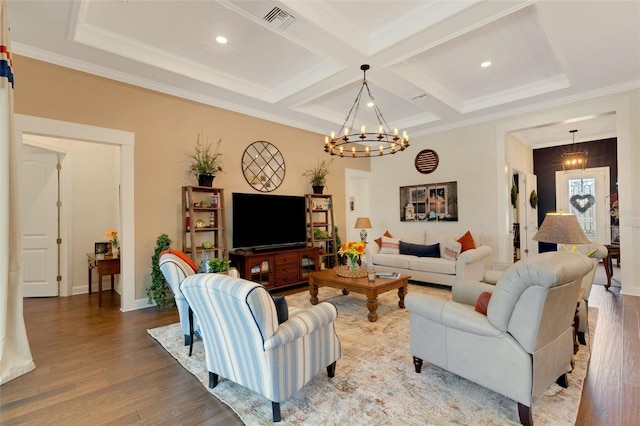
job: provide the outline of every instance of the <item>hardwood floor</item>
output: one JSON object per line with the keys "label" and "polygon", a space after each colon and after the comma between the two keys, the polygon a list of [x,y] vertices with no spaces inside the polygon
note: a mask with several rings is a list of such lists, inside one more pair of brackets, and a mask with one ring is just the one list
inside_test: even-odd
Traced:
{"label": "hardwood floor", "polygon": [[[576,425],[640,425],[640,297],[624,296],[620,294],[620,288],[611,286],[608,292],[603,285],[594,285],[589,300],[589,307],[598,309],[596,332],[591,347],[592,352],[589,369],[586,379]],[[595,282],[606,282],[601,264]],[[620,270],[614,266],[614,277],[620,277]]]}
{"label": "hardwood floor", "polygon": [[[177,312],[159,312],[154,308],[125,313],[119,312],[119,295],[104,291],[104,308],[97,308],[97,295],[80,295],[64,298],[25,299],[25,320],[36,369],[0,387],[0,423],[4,425],[27,424],[66,424],[70,425],[105,424],[190,424],[242,425],[241,421],[233,411],[207,392],[203,386],[146,333],[146,329],[178,322]],[[592,356],[576,425],[637,425],[640,418],[640,297],[621,297],[619,288],[613,287],[608,292],[602,285],[594,285],[589,305],[598,309],[597,326],[592,346]],[[613,271],[619,278],[619,269]]]}
{"label": "hardwood floor", "polygon": [[32,424],[59,424],[78,425],[101,424],[190,424],[243,425],[233,411],[214,397],[155,341],[147,334],[146,329],[178,322],[178,311],[160,312],[153,308],[124,313],[119,311],[120,300],[117,293],[104,291],[103,308],[97,308],[97,294],[57,298],[25,299],[24,305],[26,326],[36,369],[0,387],[0,425]]}

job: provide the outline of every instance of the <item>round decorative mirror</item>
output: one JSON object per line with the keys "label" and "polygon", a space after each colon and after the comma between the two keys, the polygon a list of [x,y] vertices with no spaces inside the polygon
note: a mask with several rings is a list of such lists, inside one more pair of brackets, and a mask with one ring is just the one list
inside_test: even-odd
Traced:
{"label": "round decorative mirror", "polygon": [[285,162],[283,157],[279,150],[271,143],[264,141],[256,141],[246,148],[242,157],[242,168],[243,174],[247,182],[255,189],[262,192],[269,192],[273,191],[280,186],[284,179],[285,173]]}

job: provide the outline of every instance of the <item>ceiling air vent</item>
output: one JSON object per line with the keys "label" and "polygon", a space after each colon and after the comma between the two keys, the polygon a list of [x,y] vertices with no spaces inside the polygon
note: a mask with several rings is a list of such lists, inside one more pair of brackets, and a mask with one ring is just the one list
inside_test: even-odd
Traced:
{"label": "ceiling air vent", "polygon": [[280,29],[284,29],[291,23],[295,20],[295,17],[283,10],[278,7],[274,7],[271,11],[266,14],[263,18],[266,21],[272,26]]}
{"label": "ceiling air vent", "polygon": [[421,93],[411,97],[410,100],[414,101],[415,102],[419,102],[427,99],[428,97],[429,96],[425,93]]}

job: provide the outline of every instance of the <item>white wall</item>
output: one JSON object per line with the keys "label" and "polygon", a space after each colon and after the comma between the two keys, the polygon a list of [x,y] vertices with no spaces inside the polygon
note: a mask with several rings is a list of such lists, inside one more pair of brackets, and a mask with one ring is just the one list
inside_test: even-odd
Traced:
{"label": "white wall", "polygon": [[[495,140],[495,126],[491,124],[481,124],[431,135],[412,138],[410,148],[404,152],[372,159],[372,191],[371,217],[373,228],[369,233],[369,240],[379,237],[386,230],[406,235],[415,232],[457,232],[461,236],[469,229],[475,234],[482,233],[482,243],[495,248],[496,242],[496,198],[495,183],[497,178]],[[400,222],[399,188],[403,186],[450,181],[457,181],[459,222]],[[439,165],[432,174],[421,174],[414,168],[414,159],[420,151],[427,148],[435,150],[439,157]],[[487,264],[494,259],[490,257]]]}
{"label": "white wall", "polygon": [[[104,234],[107,229],[113,229],[120,232],[118,213],[119,153],[119,147],[95,143],[88,143],[80,141],[71,141],[71,151],[73,159],[71,168],[72,190],[71,230],[73,243],[72,255],[71,282],[72,294],[84,293],[88,291],[88,283],[86,254],[94,252],[94,242],[106,241]],[[93,289],[97,291],[97,273],[93,271]],[[103,280],[103,288],[110,285],[110,278],[106,276]],[[116,276],[116,288],[119,288],[119,276]]]}

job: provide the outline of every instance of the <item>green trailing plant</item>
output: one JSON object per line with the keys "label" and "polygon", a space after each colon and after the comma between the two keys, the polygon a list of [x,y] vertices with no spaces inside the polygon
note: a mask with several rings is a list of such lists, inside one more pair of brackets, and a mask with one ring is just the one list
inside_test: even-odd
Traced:
{"label": "green trailing plant", "polygon": [[303,174],[308,180],[311,186],[326,186],[326,178],[330,171],[329,168],[333,160],[333,158],[328,161],[326,160],[322,160],[314,167],[305,171]]}
{"label": "green trailing plant", "polygon": [[229,270],[230,266],[230,261],[227,259],[214,258],[208,260],[208,264],[209,270],[208,272],[212,273],[216,273],[225,272]]}
{"label": "green trailing plant", "polygon": [[162,252],[169,249],[172,242],[167,234],[162,234],[157,238],[154,253],[151,259],[151,284],[147,287],[146,292],[150,303],[155,302],[159,310],[169,310],[175,308],[175,301],[173,293],[169,285],[166,281],[159,265],[159,257]]}
{"label": "green trailing plant", "polygon": [[214,149],[213,144],[209,143],[201,134],[197,134],[196,144],[193,153],[187,155],[190,160],[189,173],[197,177],[200,175],[210,175],[215,176],[217,173],[222,171],[222,154],[219,150],[222,140],[223,139],[219,139]]}

